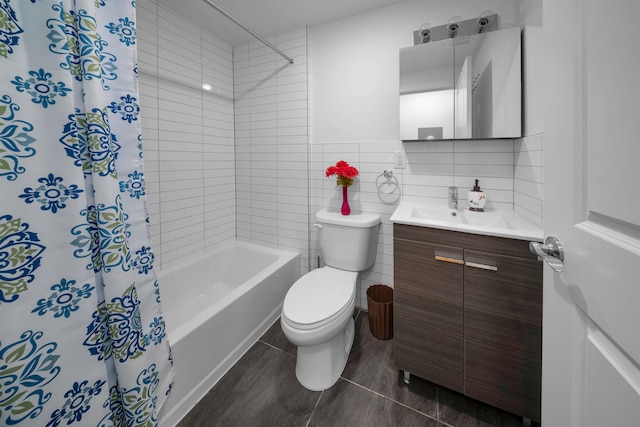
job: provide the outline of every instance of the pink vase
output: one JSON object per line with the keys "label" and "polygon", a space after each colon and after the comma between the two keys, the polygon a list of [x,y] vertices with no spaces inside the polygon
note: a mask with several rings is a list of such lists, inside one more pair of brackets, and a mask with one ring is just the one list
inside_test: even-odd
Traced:
{"label": "pink vase", "polygon": [[343,186],[343,201],[342,205],[341,210],[342,215],[350,215],[350,207],[348,201],[348,186]]}

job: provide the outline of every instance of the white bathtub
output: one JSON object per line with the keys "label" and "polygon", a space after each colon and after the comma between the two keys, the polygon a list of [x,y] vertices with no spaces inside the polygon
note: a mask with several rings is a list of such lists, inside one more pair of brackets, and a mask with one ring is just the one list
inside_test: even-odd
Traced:
{"label": "white bathtub", "polygon": [[300,276],[300,254],[278,250],[247,243],[234,241],[208,253],[204,257],[173,269],[161,271],[158,276],[167,335],[171,345],[174,362],[175,379],[171,394],[158,415],[160,427],[174,426],[257,340],[280,315],[283,300],[289,288]]}

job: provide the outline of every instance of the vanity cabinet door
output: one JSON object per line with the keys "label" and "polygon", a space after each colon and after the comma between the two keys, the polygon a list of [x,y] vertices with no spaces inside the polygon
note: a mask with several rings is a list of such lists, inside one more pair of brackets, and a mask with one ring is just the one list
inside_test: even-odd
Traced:
{"label": "vanity cabinet door", "polygon": [[540,261],[465,250],[464,285],[465,387],[464,394],[475,399],[540,422],[542,318],[542,265]]}
{"label": "vanity cabinet door", "polygon": [[463,392],[463,346],[463,249],[395,238],[394,243],[394,334],[395,358],[398,368],[459,392]]}

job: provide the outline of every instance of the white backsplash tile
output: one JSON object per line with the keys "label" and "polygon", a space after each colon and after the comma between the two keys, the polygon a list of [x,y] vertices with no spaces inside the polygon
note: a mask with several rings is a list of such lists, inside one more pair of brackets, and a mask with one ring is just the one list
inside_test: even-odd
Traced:
{"label": "white backsplash tile", "polygon": [[543,172],[543,133],[529,136],[523,138],[516,143],[516,151],[514,157],[514,193],[515,205],[514,209],[517,213],[539,226],[543,227],[543,214],[542,209],[544,197],[543,192],[544,181]]}

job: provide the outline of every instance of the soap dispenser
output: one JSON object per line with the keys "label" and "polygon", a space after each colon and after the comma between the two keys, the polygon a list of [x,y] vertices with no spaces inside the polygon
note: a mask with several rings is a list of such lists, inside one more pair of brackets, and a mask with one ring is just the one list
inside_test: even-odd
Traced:
{"label": "soap dispenser", "polygon": [[484,192],[480,188],[478,179],[476,179],[472,190],[469,191],[467,199],[469,204],[469,210],[474,211],[480,212],[484,212],[484,208],[486,201],[486,197]]}

